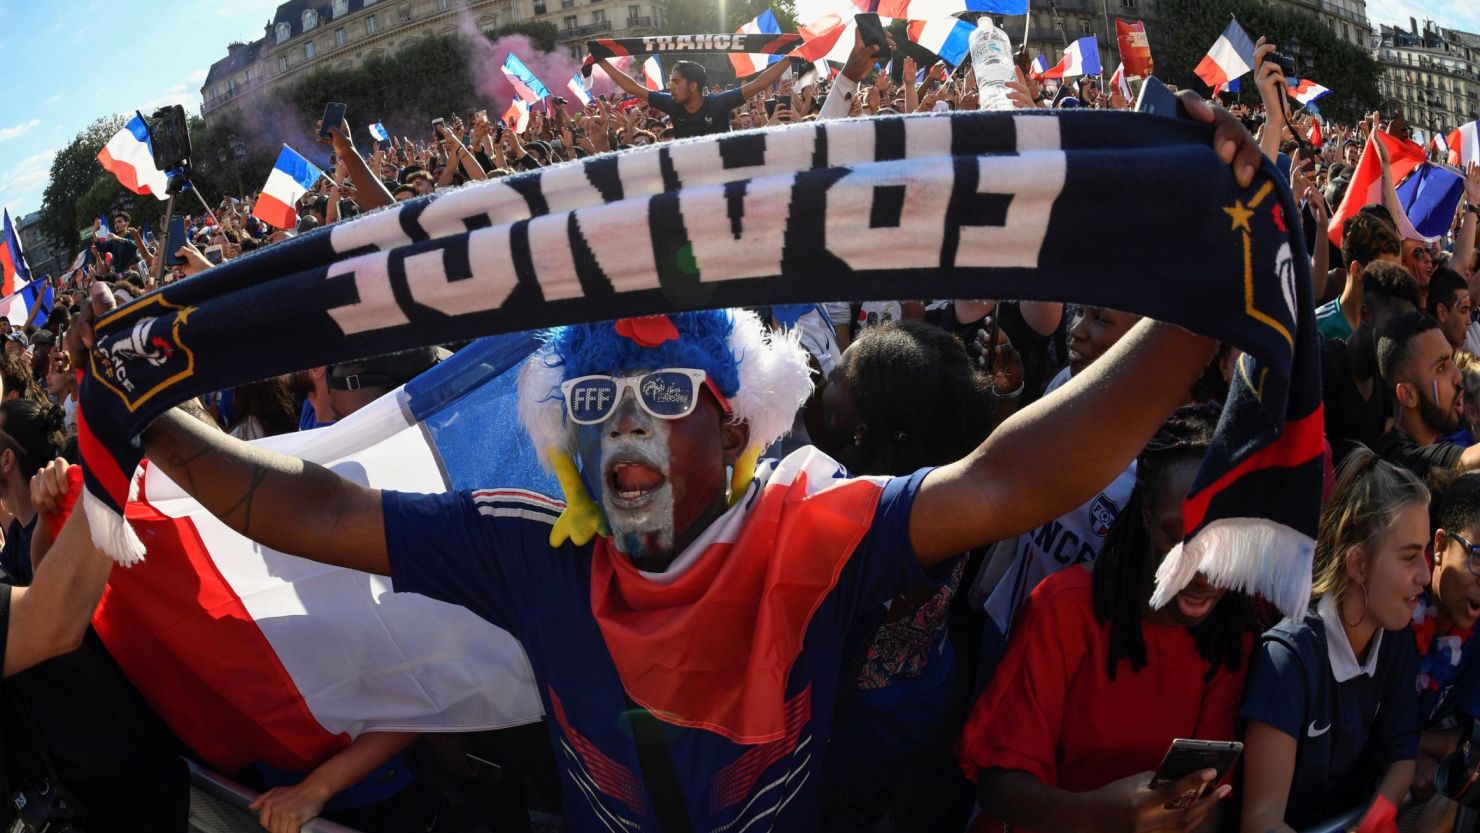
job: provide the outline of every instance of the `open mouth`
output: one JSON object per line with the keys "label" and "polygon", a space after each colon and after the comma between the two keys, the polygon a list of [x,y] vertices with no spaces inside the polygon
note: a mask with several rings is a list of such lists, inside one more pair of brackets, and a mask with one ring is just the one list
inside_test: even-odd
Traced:
{"label": "open mouth", "polygon": [[635,508],[645,504],[663,487],[667,480],[661,471],[647,462],[634,459],[624,459],[609,462],[605,474],[605,484],[609,496],[616,505],[622,508]]}
{"label": "open mouth", "polygon": [[1405,602],[1410,606],[1410,611],[1416,610],[1420,602],[1422,593],[1421,592],[1405,598]]}
{"label": "open mouth", "polygon": [[1480,603],[1472,599],[1467,599],[1466,608],[1466,615],[1469,620],[1474,621],[1480,618]]}
{"label": "open mouth", "polygon": [[1194,594],[1184,592],[1178,594],[1176,598],[1179,611],[1185,619],[1200,619],[1208,615],[1217,601],[1217,597],[1212,595]]}

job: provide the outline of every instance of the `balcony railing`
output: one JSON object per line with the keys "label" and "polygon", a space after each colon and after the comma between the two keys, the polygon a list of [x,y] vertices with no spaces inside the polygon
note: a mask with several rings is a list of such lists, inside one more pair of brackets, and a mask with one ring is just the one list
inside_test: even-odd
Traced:
{"label": "balcony railing", "polygon": [[650,16],[644,16],[640,17],[629,17],[626,21],[625,28],[650,28],[653,24],[653,18]]}
{"label": "balcony railing", "polygon": [[579,38],[613,31],[613,26],[610,20],[605,20],[582,26],[568,28],[561,30],[561,37],[565,39]]}

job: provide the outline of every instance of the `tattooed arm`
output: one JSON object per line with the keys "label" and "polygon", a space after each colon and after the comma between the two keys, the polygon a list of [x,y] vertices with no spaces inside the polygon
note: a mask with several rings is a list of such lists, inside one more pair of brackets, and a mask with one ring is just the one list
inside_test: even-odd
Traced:
{"label": "tattooed arm", "polygon": [[248,444],[212,428],[176,409],[157,419],[143,435],[145,451],[150,460],[208,510],[240,534],[273,549],[317,561],[371,573],[390,574],[379,490],[360,486],[319,465]]}

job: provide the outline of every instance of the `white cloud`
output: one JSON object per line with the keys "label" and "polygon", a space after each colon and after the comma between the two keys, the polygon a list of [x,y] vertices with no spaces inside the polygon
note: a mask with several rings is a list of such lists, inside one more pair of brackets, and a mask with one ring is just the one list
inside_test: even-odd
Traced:
{"label": "white cloud", "polygon": [[65,90],[58,90],[58,91],[41,102],[41,106],[48,106],[58,102],[65,96]]}
{"label": "white cloud", "polygon": [[200,97],[199,90],[190,90],[184,82],[173,85],[163,94],[146,102],[138,109],[143,112],[149,113],[158,108],[177,104],[181,105],[188,111],[198,110],[200,103]]}
{"label": "white cloud", "polygon": [[41,124],[40,119],[30,119],[32,120],[10,127],[4,128],[0,128],[0,141],[6,140],[18,137],[28,132]]}
{"label": "white cloud", "polygon": [[51,164],[57,153],[58,149],[50,149],[21,160],[8,170],[0,174],[0,195],[12,194],[33,189],[45,183],[49,178]]}
{"label": "white cloud", "polygon": [[186,76],[186,82],[200,83],[204,82],[208,74],[208,69],[199,69]]}

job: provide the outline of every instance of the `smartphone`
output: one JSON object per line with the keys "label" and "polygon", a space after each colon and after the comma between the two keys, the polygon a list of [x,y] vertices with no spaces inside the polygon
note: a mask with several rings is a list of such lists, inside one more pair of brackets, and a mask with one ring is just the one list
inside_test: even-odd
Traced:
{"label": "smartphone", "polygon": [[219,265],[223,260],[222,251],[223,247],[220,245],[210,245],[204,251],[205,257],[213,264]]}
{"label": "smartphone", "polygon": [[329,128],[333,127],[337,129],[342,127],[346,113],[346,104],[338,102],[329,102],[326,106],[323,116],[319,136],[326,139],[330,138]]}
{"label": "smartphone", "polygon": [[1152,787],[1174,782],[1201,770],[1213,769],[1218,773],[1214,779],[1184,793],[1164,806],[1168,809],[1180,809],[1190,806],[1200,799],[1207,789],[1216,785],[1223,778],[1239,757],[1243,749],[1243,743],[1231,741],[1209,741],[1190,739],[1174,739],[1150,783]]}
{"label": "smartphone", "polygon": [[878,14],[874,13],[861,13],[855,15],[855,22],[866,46],[878,46],[876,61],[886,63],[891,60],[892,55],[883,26]]}
{"label": "smartphone", "polygon": [[339,200],[337,206],[338,216],[343,219],[358,215],[358,208],[356,202],[351,198],[346,197]]}
{"label": "smartphone", "polygon": [[772,97],[764,100],[767,117],[773,116],[775,111],[778,106],[778,98]]}
{"label": "smartphone", "polygon": [[439,140],[441,139],[441,132],[445,125],[445,119],[440,117],[432,120],[432,125],[434,133],[434,137]]}
{"label": "smartphone", "polygon": [[1169,90],[1166,85],[1154,76],[1148,76],[1143,84],[1134,109],[1135,111],[1174,118],[1181,117],[1186,118],[1188,115],[1178,96]]}
{"label": "smartphone", "polygon": [[178,266],[183,265],[187,262],[185,258],[175,254],[187,244],[184,216],[176,214],[171,217],[166,240],[166,264],[170,266]]}

